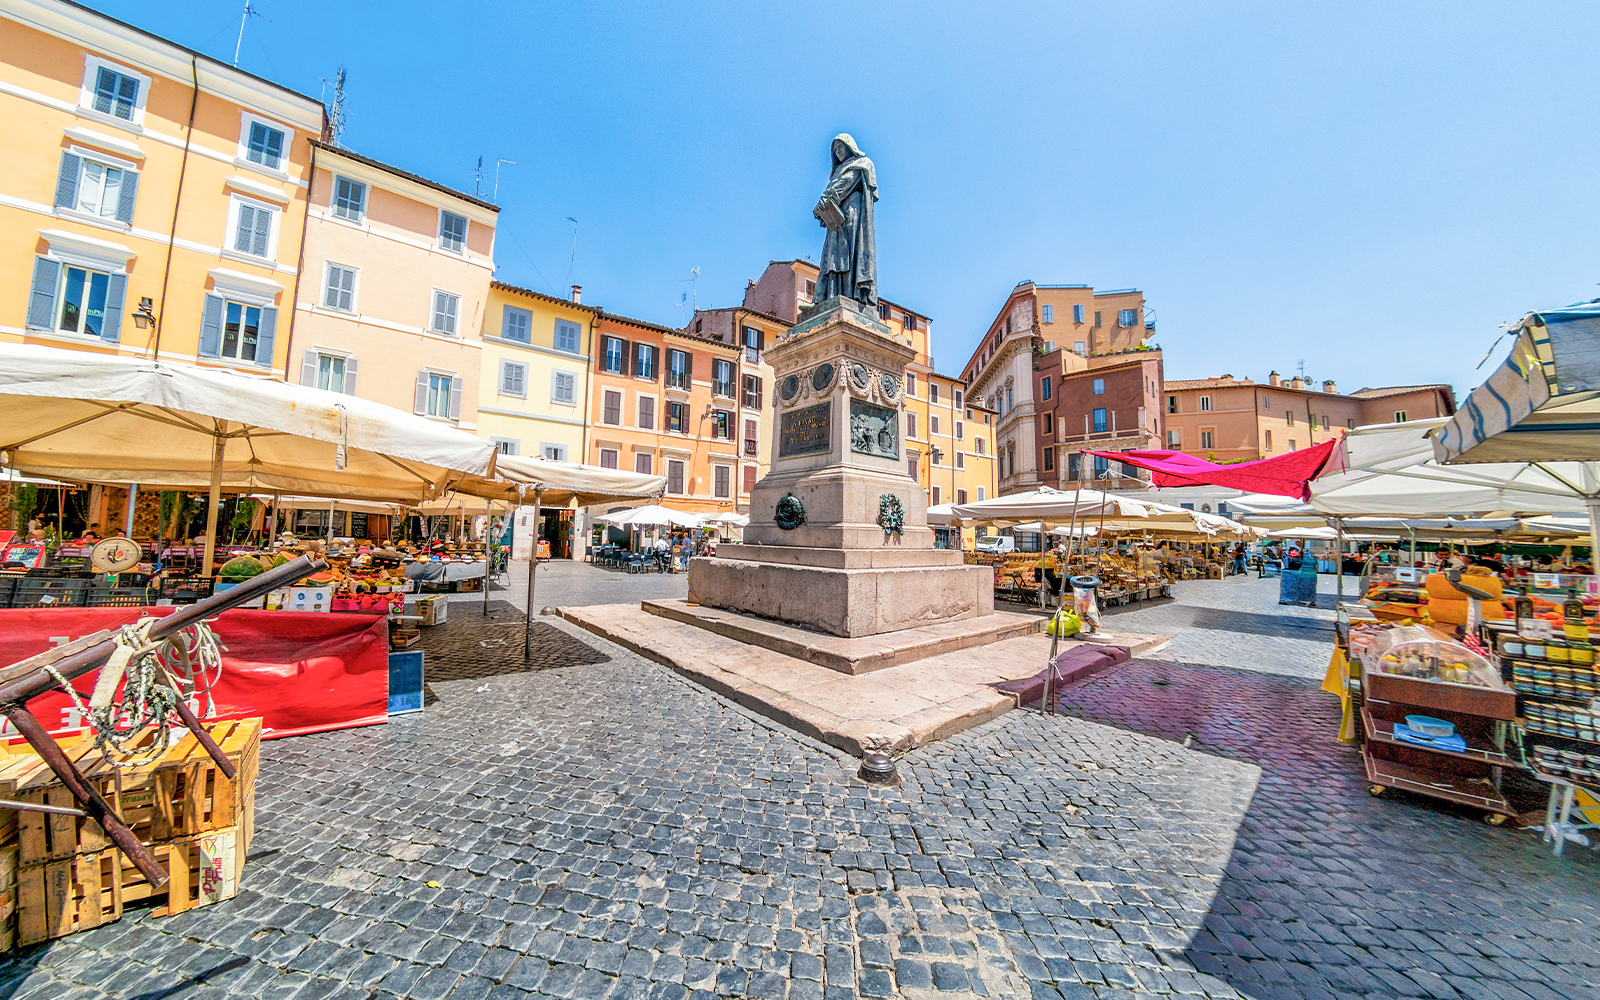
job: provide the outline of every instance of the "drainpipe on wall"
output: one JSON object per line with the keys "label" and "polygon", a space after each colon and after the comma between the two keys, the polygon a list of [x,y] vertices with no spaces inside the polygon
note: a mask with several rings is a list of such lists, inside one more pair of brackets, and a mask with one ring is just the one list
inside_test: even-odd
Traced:
{"label": "drainpipe on wall", "polygon": [[592,403],[590,396],[593,359],[595,354],[597,328],[601,319],[600,311],[595,311],[590,322],[590,352],[585,367],[585,384],[582,431],[582,454],[579,460],[579,464],[587,464],[590,423],[590,410]]}
{"label": "drainpipe on wall", "polygon": [[317,149],[312,144],[301,239],[299,250],[296,275],[291,292],[290,317],[286,340],[286,360],[284,376],[286,382],[292,382],[291,373],[293,366],[293,340],[298,309],[298,288],[304,271],[306,234],[309,222],[309,208],[313,198],[315,179],[315,165]]}
{"label": "drainpipe on wall", "polygon": [[175,192],[171,226],[163,273],[157,319],[155,326],[155,338],[152,350],[152,360],[158,360],[160,340],[165,317],[165,307],[171,263],[175,242],[178,216],[197,107],[199,92],[197,61],[199,55],[191,53],[191,70],[193,89],[177,188]]}

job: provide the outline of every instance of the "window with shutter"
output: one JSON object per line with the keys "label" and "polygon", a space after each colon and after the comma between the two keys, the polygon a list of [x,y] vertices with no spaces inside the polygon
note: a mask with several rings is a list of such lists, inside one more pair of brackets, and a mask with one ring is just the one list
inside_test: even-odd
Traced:
{"label": "window with shutter", "polygon": [[603,345],[603,359],[602,370],[608,373],[620,374],[624,372],[626,367],[626,342],[617,337],[605,337]]}
{"label": "window with shutter", "polygon": [[248,127],[247,153],[246,158],[250,161],[272,169],[279,169],[284,142],[284,132],[258,121],[251,121]]}
{"label": "window with shutter", "polygon": [[732,362],[724,359],[718,359],[714,362],[713,375],[713,394],[717,396],[731,398],[735,395],[734,367]]}
{"label": "window with shutter", "polygon": [[1051,377],[1046,376],[1041,379],[1041,398],[1044,400],[1050,400],[1052,397]]}
{"label": "window with shutter", "polygon": [[657,372],[657,363],[656,348],[652,345],[636,341],[635,346],[634,377],[655,380]]}
{"label": "window with shutter", "polygon": [[635,452],[635,472],[642,474],[652,474],[653,470],[653,454],[646,452]]}
{"label": "window with shutter", "polygon": [[444,249],[458,253],[463,253],[466,241],[468,221],[465,217],[445,211],[440,211],[439,246]]}
{"label": "window with shutter", "polygon": [[683,433],[687,432],[688,409],[687,404],[671,401],[668,405],[668,419],[667,430],[672,432]]}
{"label": "window with shutter", "polygon": [[743,453],[747,456],[758,456],[758,423],[754,420],[745,420],[744,425],[744,440]]}
{"label": "window with shutter", "polygon": [[527,310],[508,305],[503,308],[502,338],[526,344],[531,343],[531,331],[532,313]]}
{"label": "window with shutter", "polygon": [[357,271],[353,268],[329,262],[326,265],[324,306],[330,308],[348,312],[354,311],[354,297]]}
{"label": "window with shutter", "polygon": [[685,494],[685,464],[681,460],[667,460],[667,492],[679,495]]}
{"label": "window with shutter", "polygon": [[500,394],[526,398],[526,388],[525,384],[527,368],[526,364],[505,360],[501,360],[501,379]]}
{"label": "window with shutter", "polygon": [[914,439],[918,437],[918,426],[917,413],[909,411],[906,414],[906,435],[908,439]]}
{"label": "window with shutter", "polygon": [[601,468],[610,469],[618,469],[619,453],[617,449],[601,448],[599,464]]}
{"label": "window with shutter", "polygon": [[720,499],[725,499],[731,497],[731,470],[729,466],[723,465],[717,465],[713,467],[714,497]]}
{"label": "window with shutter", "polygon": [[930,415],[929,427],[930,429],[930,435],[938,435],[940,432],[940,424],[938,415]]}
{"label": "window with shutter", "polygon": [[640,395],[638,399],[638,427],[643,430],[655,430],[655,411],[656,399],[651,396]]}
{"label": "window with shutter", "polygon": [[603,395],[603,422],[609,425],[621,425],[622,392],[614,390],[606,390]]}
{"label": "window with shutter", "polygon": [[341,177],[336,177],[331,205],[333,214],[337,217],[352,221],[360,221],[364,215],[366,188],[364,183]]}
{"label": "window with shutter", "polygon": [[558,319],[555,322],[553,346],[558,350],[578,354],[580,342],[580,328],[577,324],[567,321]]}
{"label": "window with shutter", "polygon": [[955,423],[955,438],[958,440],[964,440],[964,422],[958,419]]}
{"label": "window with shutter", "polygon": [[753,491],[758,481],[759,470],[757,466],[751,465],[747,465],[743,467],[743,483],[742,492],[747,494]]}
{"label": "window with shutter", "polygon": [[92,105],[95,111],[132,122],[138,102],[140,81],[132,77],[101,66],[97,71]]}
{"label": "window with shutter", "polygon": [[346,358],[338,355],[318,354],[317,361],[316,388],[339,392],[344,392]]}
{"label": "window with shutter", "polygon": [[491,436],[491,440],[495,445],[499,455],[520,456],[520,439],[515,439],[496,436]]}
{"label": "window with shutter", "polygon": [[431,322],[431,329],[436,332],[448,335],[456,335],[460,297],[451,293],[435,290],[433,294],[433,302]]}
{"label": "window with shutter", "polygon": [[555,370],[552,374],[552,389],[551,394],[552,402],[570,405],[575,405],[575,389],[577,378],[575,373]]}
{"label": "window with shutter", "polygon": [[689,354],[684,351],[673,349],[668,352],[667,386],[673,388],[688,389],[692,386],[689,372]]}
{"label": "window with shutter", "polygon": [[268,256],[271,240],[272,223],[275,213],[272,209],[244,202],[240,199],[234,199],[237,209],[237,220],[233,249],[237,252],[260,257]]}
{"label": "window with shutter", "polygon": [[452,396],[456,380],[451,375],[429,372],[423,372],[426,379],[425,400],[423,411],[425,415],[447,419],[452,419]]}

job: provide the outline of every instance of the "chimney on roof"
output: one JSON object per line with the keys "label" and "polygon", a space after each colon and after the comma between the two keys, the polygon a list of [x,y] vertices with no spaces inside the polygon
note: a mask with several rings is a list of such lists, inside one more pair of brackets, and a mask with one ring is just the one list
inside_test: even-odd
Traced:
{"label": "chimney on roof", "polygon": [[1322,384],[1322,392],[1330,394],[1337,394],[1338,390],[1334,380],[1324,380]]}
{"label": "chimney on roof", "polygon": [[1225,383],[1231,383],[1234,378],[1231,374],[1224,374],[1219,377],[1219,381]]}
{"label": "chimney on roof", "polygon": [[577,284],[573,284],[571,287],[571,300],[572,302],[581,304],[581,285]]}
{"label": "chimney on roof", "polygon": [[1268,384],[1271,386],[1276,387],[1281,385],[1281,378],[1278,372],[1274,370],[1269,373],[1268,380]]}
{"label": "chimney on roof", "polygon": [[1290,386],[1295,389],[1304,389],[1305,384],[1302,378],[1297,376],[1290,381]]}

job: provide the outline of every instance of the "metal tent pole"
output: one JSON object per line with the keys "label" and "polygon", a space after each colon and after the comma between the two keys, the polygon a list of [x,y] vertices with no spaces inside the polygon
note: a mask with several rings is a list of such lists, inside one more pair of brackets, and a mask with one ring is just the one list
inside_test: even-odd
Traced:
{"label": "metal tent pole", "polygon": [[534,493],[535,497],[531,536],[525,614],[525,645],[524,656],[525,662],[531,658],[533,606],[535,587],[535,570],[538,562],[537,552],[540,512],[542,497],[542,487],[536,487]]}
{"label": "metal tent pole", "polygon": [[485,537],[485,572],[483,582],[483,613],[486,617],[489,613],[489,585],[494,554],[491,507],[491,502],[486,498],[485,503],[486,532]]}
{"label": "metal tent pole", "polygon": [[124,537],[132,538],[133,536],[137,496],[139,487],[137,483],[128,484],[124,515]]}
{"label": "metal tent pole", "polygon": [[1342,604],[1344,600],[1343,569],[1343,551],[1344,539],[1342,518],[1334,518],[1336,533],[1336,540],[1335,563],[1337,601]]}
{"label": "metal tent pole", "polygon": [[219,431],[214,437],[214,447],[212,464],[210,472],[208,510],[206,521],[206,539],[203,557],[202,574],[208,581],[213,573],[218,514],[221,492],[221,476],[226,444],[226,439]]}

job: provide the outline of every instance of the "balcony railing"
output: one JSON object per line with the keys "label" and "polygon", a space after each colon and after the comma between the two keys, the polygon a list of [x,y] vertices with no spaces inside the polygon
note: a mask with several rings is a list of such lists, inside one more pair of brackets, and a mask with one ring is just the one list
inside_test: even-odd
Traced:
{"label": "balcony railing", "polygon": [[713,392],[715,396],[733,398],[735,394],[735,383],[732,381],[713,381]]}
{"label": "balcony railing", "polygon": [[666,375],[666,386],[669,388],[687,389],[691,388],[691,378],[687,373],[670,371]]}
{"label": "balcony railing", "polygon": [[744,455],[749,456],[757,456],[758,452],[758,443],[756,440],[746,439],[744,442]]}

